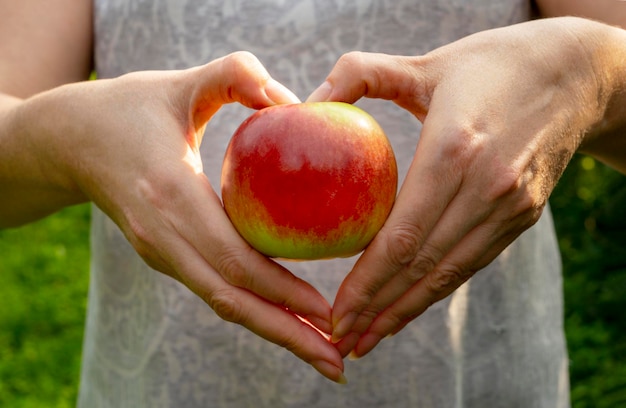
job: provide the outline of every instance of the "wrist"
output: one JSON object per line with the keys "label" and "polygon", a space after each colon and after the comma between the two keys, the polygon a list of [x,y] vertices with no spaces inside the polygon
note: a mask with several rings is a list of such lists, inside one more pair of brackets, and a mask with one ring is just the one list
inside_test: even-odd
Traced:
{"label": "wrist", "polygon": [[601,23],[583,19],[568,18],[575,21],[572,26],[573,30],[585,52],[592,68],[592,74],[588,81],[594,82],[597,88],[596,101],[590,101],[590,105],[594,104],[597,111],[596,120],[587,128],[578,152],[591,155],[622,171],[626,171],[626,30]]}

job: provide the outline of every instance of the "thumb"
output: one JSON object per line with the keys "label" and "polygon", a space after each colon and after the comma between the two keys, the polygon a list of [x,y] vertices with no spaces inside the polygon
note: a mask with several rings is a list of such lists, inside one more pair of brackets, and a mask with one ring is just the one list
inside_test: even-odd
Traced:
{"label": "thumb", "polygon": [[426,56],[413,57],[388,55],[377,53],[351,52],[344,55],[339,59],[323,84],[319,87],[307,98],[307,102],[324,101],[340,101],[353,103],[362,97],[377,98],[393,101],[399,105],[415,114],[421,119],[425,117],[437,80],[436,70],[433,58]]}
{"label": "thumb", "polygon": [[289,103],[299,103],[300,101],[290,90],[272,78],[260,61],[252,53],[240,51],[212,61],[205,65],[185,71],[187,82],[192,86],[191,99],[191,105],[196,129],[201,128],[221,106],[228,103],[237,102],[254,109],[259,109],[276,104]]}

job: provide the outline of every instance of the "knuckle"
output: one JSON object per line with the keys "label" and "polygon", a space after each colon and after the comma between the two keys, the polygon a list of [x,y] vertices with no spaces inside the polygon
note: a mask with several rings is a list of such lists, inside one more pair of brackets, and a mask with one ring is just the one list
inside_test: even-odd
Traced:
{"label": "knuckle", "polygon": [[365,333],[373,322],[378,318],[382,309],[383,308],[379,309],[375,306],[370,305],[363,310],[360,314],[357,320],[350,331],[361,334]]}
{"label": "knuckle", "polygon": [[440,295],[446,295],[466,281],[471,275],[472,273],[456,266],[448,265],[439,268],[428,275],[429,279],[424,282],[428,285],[428,289],[435,294]]}
{"label": "knuckle", "polygon": [[154,242],[155,237],[144,225],[144,224],[135,217],[127,214],[125,218],[127,227],[125,234],[129,242],[130,242],[134,249],[141,258],[147,261],[151,259],[151,256],[154,251]]}
{"label": "knuckle", "polygon": [[545,204],[545,202],[539,199],[531,193],[525,190],[522,195],[512,207],[512,215],[515,217],[521,217],[523,220],[522,226],[526,227],[530,227],[538,221],[543,211]]}
{"label": "knuckle", "polygon": [[539,206],[533,206],[529,207],[524,207],[524,211],[520,210],[514,213],[513,217],[511,217],[510,223],[509,232],[518,235],[530,228],[538,222],[541,216],[543,211],[543,207]]}
{"label": "knuckle", "polygon": [[228,68],[235,70],[241,69],[243,68],[248,69],[249,67],[258,63],[258,60],[255,55],[248,51],[237,51],[227,55],[224,62]]}
{"label": "knuckle", "polygon": [[222,61],[222,72],[223,79],[220,89],[221,98],[225,101],[236,101],[251,105],[251,107],[259,109],[265,106],[255,99],[258,91],[270,78],[269,74],[255,55],[247,51],[237,51],[226,56]]}
{"label": "knuckle", "polygon": [[514,171],[510,171],[504,174],[490,190],[489,195],[493,201],[501,203],[500,207],[505,213],[505,219],[522,219],[522,226],[529,227],[538,221],[542,213],[547,201],[547,195],[542,192],[541,188],[536,188]]}
{"label": "knuckle", "polygon": [[[246,51],[237,51],[225,57],[224,62],[225,74],[231,79],[230,84],[245,83],[251,81],[256,81],[262,78],[266,79],[269,77],[261,63],[253,53]],[[232,84],[229,92],[232,94]]]}
{"label": "knuckle", "polygon": [[361,305],[355,312],[360,312],[369,306],[380,288],[378,284],[367,282],[355,282],[355,284],[344,287],[345,294],[344,298],[352,299],[354,305]]}
{"label": "knuckle", "polygon": [[361,67],[363,63],[364,53],[360,51],[351,51],[342,55],[337,62],[337,66],[342,67],[348,69],[352,69]]}
{"label": "knuckle", "polygon": [[420,249],[418,254],[415,257],[400,273],[404,280],[409,284],[415,283],[429,272],[435,269],[442,256],[441,251],[434,247],[425,243]]}
{"label": "knuckle", "polygon": [[170,202],[165,181],[162,188],[158,188],[155,183],[144,180],[139,180],[136,186],[137,192],[143,200],[143,205],[149,207],[152,212],[146,211],[139,211],[129,208],[121,209],[121,218],[119,224],[129,242],[140,257],[152,268],[172,275],[172,271],[166,272],[167,267],[164,259],[159,255],[163,253],[162,248],[164,244],[163,239],[164,233],[173,225],[166,215],[165,206]]}
{"label": "knuckle", "polygon": [[491,202],[495,202],[519,192],[523,189],[523,183],[521,177],[520,172],[515,169],[505,167],[505,168],[496,169],[495,173],[497,176],[489,185],[485,191],[487,200]]}
{"label": "knuckle", "polygon": [[534,206],[529,210],[526,224],[525,225],[526,228],[529,228],[538,222],[541,217],[542,214],[545,207],[543,204],[538,206]]}
{"label": "knuckle", "polygon": [[207,302],[209,305],[220,318],[226,321],[236,323],[243,324],[244,320],[244,315],[241,303],[237,297],[234,289],[223,289],[213,292]]}
{"label": "knuckle", "polygon": [[374,320],[376,319],[376,318],[383,309],[384,308],[379,306],[371,304],[373,305],[370,305],[361,312],[359,320],[361,318],[363,322],[367,322],[369,323]]}
{"label": "knuckle", "polygon": [[390,263],[394,266],[405,266],[412,262],[415,258],[421,245],[424,234],[418,225],[410,222],[399,223],[392,227],[386,234],[387,254],[388,254]]}
{"label": "knuckle", "polygon": [[379,88],[380,79],[378,77],[377,68],[366,62],[366,53],[359,51],[351,51],[341,56],[337,62],[329,78],[331,82],[337,82],[349,80],[354,81],[360,95],[368,95],[370,90]]}
{"label": "knuckle", "polygon": [[448,130],[450,137],[446,138],[446,142],[442,144],[440,153],[441,159],[454,165],[458,168],[467,168],[472,165],[476,156],[483,150],[484,146],[479,135],[479,133],[475,127],[468,125],[457,124]]}
{"label": "knuckle", "polygon": [[232,285],[245,288],[250,287],[252,276],[249,272],[248,274],[250,251],[239,247],[224,247],[217,257],[215,268],[226,281]]}

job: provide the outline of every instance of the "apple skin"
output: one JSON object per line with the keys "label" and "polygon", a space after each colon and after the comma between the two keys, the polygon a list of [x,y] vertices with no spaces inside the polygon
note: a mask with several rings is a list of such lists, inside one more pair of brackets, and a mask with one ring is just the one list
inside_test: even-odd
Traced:
{"label": "apple skin", "polygon": [[224,208],[236,230],[252,247],[268,257],[298,260],[310,260],[352,256],[363,250],[381,228],[389,214],[395,200],[398,180],[396,160],[391,146],[381,127],[369,114],[350,104],[338,102],[313,102],[268,107],[256,112],[242,123],[231,139],[224,158],[221,182]]}

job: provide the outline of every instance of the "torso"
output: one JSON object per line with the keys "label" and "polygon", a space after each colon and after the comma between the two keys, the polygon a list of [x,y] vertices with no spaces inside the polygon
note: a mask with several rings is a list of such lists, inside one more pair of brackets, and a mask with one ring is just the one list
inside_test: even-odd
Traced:
{"label": "torso", "polygon": [[[496,260],[450,297],[438,303],[395,337],[385,341],[363,360],[345,363],[349,385],[341,387],[330,382],[285,350],[266,342],[238,326],[221,321],[206,305],[180,284],[149,269],[133,251],[115,225],[95,208],[92,236],[92,273],[79,407],[334,407],[450,407],[454,406],[503,407],[567,406],[568,390],[565,345],[563,337],[560,264],[549,212]],[[345,1],[341,0],[95,0],[96,66],[99,77],[114,77],[130,71],[149,69],[175,69],[195,66],[240,49],[254,52],[271,74],[303,99],[323,81],[340,55],[351,50],[373,51],[391,54],[421,54],[473,32],[523,21],[531,17],[528,1],[432,0]],[[359,101],[381,124],[391,140],[397,156],[400,174],[405,175],[419,137],[420,125],[416,119],[388,101]],[[204,167],[215,189],[219,191],[219,174],[225,146],[235,129],[252,111],[234,104],[223,107],[208,125],[202,148]],[[356,258],[339,260],[285,264],[295,273],[312,283],[332,302],[338,286]]]}

